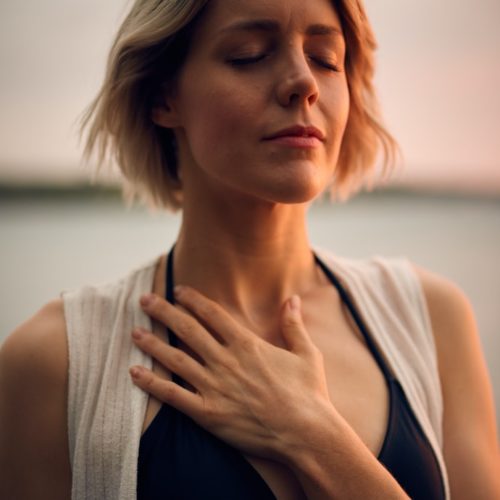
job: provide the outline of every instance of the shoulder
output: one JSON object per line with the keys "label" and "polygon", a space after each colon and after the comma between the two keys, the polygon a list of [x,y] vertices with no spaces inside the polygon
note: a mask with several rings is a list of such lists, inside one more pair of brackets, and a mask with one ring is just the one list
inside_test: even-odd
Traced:
{"label": "shoulder", "polygon": [[127,321],[141,321],[144,314],[139,306],[140,295],[152,291],[159,258],[146,264],[132,270],[125,275],[118,279],[100,284],[86,285],[75,289],[64,291],[61,295],[63,304],[69,355],[72,366],[79,362],[83,369],[86,362],[83,357],[95,354],[95,349],[106,351],[115,331],[121,329]]}
{"label": "shoulder", "polygon": [[65,411],[66,385],[68,377],[68,360],[66,330],[62,300],[57,299],[47,304],[34,315],[10,334],[3,343],[0,349],[0,386],[1,402],[0,412],[5,416],[6,411],[13,416],[17,415],[21,420],[15,418],[12,423],[22,425],[22,419],[29,418],[40,409],[47,409],[41,411],[40,416],[42,420],[57,406],[59,411]]}
{"label": "shoulder", "polygon": [[467,498],[474,495],[483,498],[496,498],[500,491],[500,482],[497,476],[500,459],[493,398],[491,384],[478,333],[473,309],[469,300],[465,294],[456,284],[445,278],[413,264],[416,273],[421,283],[428,309],[436,346],[444,406],[443,434],[444,438],[444,454],[449,474],[452,497]]}
{"label": "shoulder", "polygon": [[7,375],[14,376],[12,382],[16,385],[21,385],[28,381],[27,377],[34,377],[29,382],[29,387],[59,380],[65,377],[67,372],[67,353],[66,328],[63,302],[60,298],[50,302],[42,308],[33,316],[11,333],[3,343],[0,349],[0,370],[3,376]]}
{"label": "shoulder", "polygon": [[486,370],[473,310],[470,301],[462,290],[454,283],[446,278],[412,263],[413,268],[421,286],[427,309],[437,354],[439,372],[445,404],[451,394],[455,392],[463,373],[472,370],[484,372]]}
{"label": "shoulder", "polygon": [[420,282],[427,307],[437,351],[440,376],[444,392],[455,390],[457,382],[461,378],[459,372],[466,370],[486,371],[473,309],[468,297],[456,284],[446,278],[414,264],[412,265]]}
{"label": "shoulder", "polygon": [[474,313],[470,302],[466,295],[455,283],[444,277],[412,263],[412,266],[420,282],[426,301],[433,328],[440,336],[450,334],[450,327],[462,327],[457,330],[462,335],[470,336],[475,327]]}
{"label": "shoulder", "polygon": [[466,388],[466,387],[459,388],[461,383],[468,387],[474,379],[483,387],[487,382],[487,374],[473,309],[469,300],[463,291],[450,280],[414,264],[412,265],[421,284],[427,307],[437,350],[439,369],[445,400],[447,395]]}
{"label": "shoulder", "polygon": [[9,335],[0,348],[0,419],[2,430],[0,434],[0,468],[7,478],[0,486],[0,496],[7,498],[67,498],[70,485],[70,473],[67,431],[67,403],[66,390],[68,375],[68,360],[63,305],[61,300],[56,300],[48,304]]}

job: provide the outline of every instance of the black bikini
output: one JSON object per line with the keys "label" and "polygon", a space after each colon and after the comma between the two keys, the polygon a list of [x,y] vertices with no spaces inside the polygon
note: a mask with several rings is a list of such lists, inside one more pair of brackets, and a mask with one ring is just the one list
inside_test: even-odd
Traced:
{"label": "black bikini", "polygon": [[[268,485],[241,453],[206,431],[195,423],[191,419],[167,404],[163,405],[141,438],[139,453],[137,500],[207,500],[211,499],[258,500],[272,500],[276,498]],[[390,398],[390,410],[386,434],[378,459],[384,465],[412,499],[445,499],[444,485],[437,459],[410,406],[399,382],[394,378],[377,349],[366,327],[345,290],[330,269],[315,255],[316,262],[338,291],[363,335],[372,354],[383,373],[388,385]],[[173,247],[168,256],[166,275],[166,299],[174,304]],[[168,330],[170,345],[177,346],[177,338],[173,332]],[[184,387],[184,381],[174,373],[172,380]]]}

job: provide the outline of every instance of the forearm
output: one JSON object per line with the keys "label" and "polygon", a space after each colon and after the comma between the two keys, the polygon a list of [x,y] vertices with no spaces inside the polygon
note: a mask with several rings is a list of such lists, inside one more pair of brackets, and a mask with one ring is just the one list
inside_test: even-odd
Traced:
{"label": "forearm", "polygon": [[394,478],[380,463],[346,422],[335,411],[333,407],[324,408],[313,422],[308,423],[306,431],[298,433],[288,444],[287,449],[283,453],[284,461],[297,477],[308,499],[373,499],[405,499],[409,498]]}

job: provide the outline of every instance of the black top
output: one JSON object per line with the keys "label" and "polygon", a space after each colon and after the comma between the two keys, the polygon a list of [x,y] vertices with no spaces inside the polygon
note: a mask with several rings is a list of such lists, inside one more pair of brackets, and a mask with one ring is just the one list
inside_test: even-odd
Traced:
{"label": "black top", "polygon": [[[237,449],[233,448],[205,430],[185,415],[167,404],[163,404],[160,410],[144,433],[140,441],[137,494],[139,500],[186,500],[217,499],[258,500],[275,499],[273,492],[259,474]],[[384,375],[389,389],[390,409],[386,434],[378,459],[384,465],[412,499],[445,499],[444,486],[438,463],[432,448],[410,406],[399,382],[394,378],[375,345],[363,321],[345,290],[331,270],[315,255],[316,262],[337,290],[363,335],[371,352]],[[173,246],[168,256],[166,275],[166,299],[174,304]],[[168,330],[170,345],[177,346],[177,338],[173,332]],[[174,373],[172,381],[184,386],[184,381]]]}

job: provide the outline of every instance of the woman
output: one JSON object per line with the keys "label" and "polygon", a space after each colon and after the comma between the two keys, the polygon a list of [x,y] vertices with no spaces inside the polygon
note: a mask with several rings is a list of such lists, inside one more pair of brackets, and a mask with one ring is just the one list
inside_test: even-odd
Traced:
{"label": "woman", "polygon": [[296,0],[137,1],[123,24],[111,52],[105,83],[87,118],[91,125],[88,148],[115,155],[132,191],[147,195],[157,205],[184,211],[175,249],[113,284],[68,292],[18,328],[3,345],[0,357],[2,497],[9,498],[397,498],[499,498],[499,458],[492,396],[470,305],[456,286],[403,260],[379,259],[353,261],[310,247],[304,218],[309,204],[329,188],[344,198],[367,174],[381,145],[389,159],[394,143],[379,123],[372,85],[374,41],[360,1]]}

